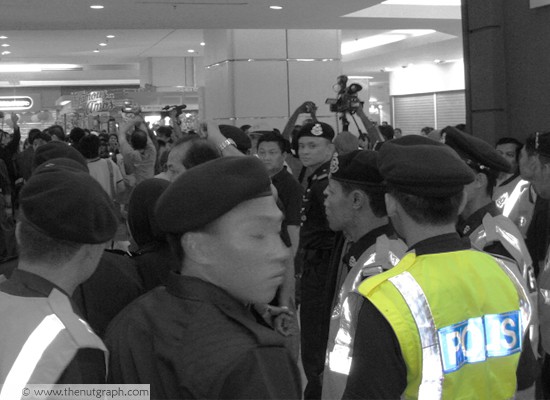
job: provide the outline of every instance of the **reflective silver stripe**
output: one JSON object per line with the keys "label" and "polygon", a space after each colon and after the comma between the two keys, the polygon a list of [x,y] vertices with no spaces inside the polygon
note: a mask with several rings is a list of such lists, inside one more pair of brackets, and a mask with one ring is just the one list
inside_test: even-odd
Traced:
{"label": "reflective silver stripe", "polygon": [[524,180],[520,180],[516,186],[511,194],[506,201],[504,207],[502,214],[506,217],[508,217],[515,206],[520,197],[523,193],[528,187],[529,182]]}
{"label": "reflective silver stripe", "polygon": [[421,287],[409,272],[404,272],[400,274],[389,279],[389,280],[397,289],[402,295],[410,310],[418,329],[422,348],[422,376],[418,394],[418,399],[441,399],[444,375],[437,331],[428,301]]}
{"label": "reflective silver stripe", "polygon": [[28,338],[19,353],[14,363],[7,376],[0,393],[0,400],[12,400],[21,398],[22,390],[28,382],[43,354],[51,343],[54,341],[57,336],[65,327],[54,313],[45,317]]}

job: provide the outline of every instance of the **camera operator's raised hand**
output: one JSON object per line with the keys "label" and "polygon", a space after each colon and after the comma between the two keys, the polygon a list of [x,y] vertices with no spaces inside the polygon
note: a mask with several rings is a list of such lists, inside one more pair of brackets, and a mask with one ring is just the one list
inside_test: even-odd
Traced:
{"label": "camera operator's raised hand", "polygon": [[311,115],[312,121],[317,122],[316,114],[317,108],[314,102],[310,101],[306,101],[298,107],[290,117],[281,135],[286,139],[290,141],[291,134],[296,124],[296,122],[300,114],[306,113]]}
{"label": "camera operator's raised hand", "polygon": [[362,106],[356,107],[355,113],[358,115],[366,129],[370,144],[372,144],[372,148],[374,148],[378,142],[379,143],[386,141],[383,135],[382,135],[374,121],[371,121],[364,112]]}
{"label": "camera operator's raised hand", "polygon": [[19,118],[17,114],[13,112],[10,115],[11,121],[13,125],[14,129],[16,127],[19,120]]}

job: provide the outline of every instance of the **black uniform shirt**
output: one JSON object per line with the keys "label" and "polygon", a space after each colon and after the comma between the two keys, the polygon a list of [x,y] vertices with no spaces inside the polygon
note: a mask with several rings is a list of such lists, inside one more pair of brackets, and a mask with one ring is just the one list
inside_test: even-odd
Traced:
{"label": "black uniform shirt", "polygon": [[472,214],[466,219],[459,217],[457,225],[457,229],[458,233],[462,236],[468,236],[478,228],[482,223],[483,217],[488,213],[492,216],[496,216],[502,213],[499,210],[494,202],[490,202],[490,203],[483,207],[479,209]]}
{"label": "black uniform shirt", "polygon": [[[501,212],[493,201],[476,211],[465,220],[459,217],[459,220],[457,224],[457,229],[460,235],[467,238],[473,232],[483,223],[483,219],[488,212],[493,217],[500,214]],[[505,248],[500,241],[496,241],[485,246],[482,250],[489,253],[500,255],[514,259],[511,255]]]}
{"label": "black uniform shirt", "polygon": [[325,212],[324,203],[324,191],[328,185],[328,178],[330,162],[329,160],[315,170],[308,179],[308,186],[304,194],[302,202],[301,219],[302,221],[300,233],[300,248],[309,250],[316,249],[321,249],[328,250],[333,249],[335,233],[329,227]]}
{"label": "black uniform shirt", "polygon": [[151,399],[182,399],[199,398],[206,399],[299,398],[301,394],[300,376],[296,365],[284,344],[284,337],[256,322],[248,308],[217,286],[196,278],[170,273],[166,287],[158,287],[135,301],[117,316],[109,328],[106,341],[110,352],[109,383],[144,383],[151,384]]}
{"label": "black uniform shirt", "polygon": [[[98,349],[87,348],[78,350],[75,356],[56,383],[59,384],[98,384],[105,383],[105,378],[106,374],[104,353]],[[66,294],[63,290],[51,282],[37,275],[23,270],[15,269],[11,275],[9,280],[0,283],[0,291],[11,295],[23,297],[48,297],[53,289],[58,289],[61,293]],[[81,315],[80,311],[71,300],[72,309],[77,315]]]}

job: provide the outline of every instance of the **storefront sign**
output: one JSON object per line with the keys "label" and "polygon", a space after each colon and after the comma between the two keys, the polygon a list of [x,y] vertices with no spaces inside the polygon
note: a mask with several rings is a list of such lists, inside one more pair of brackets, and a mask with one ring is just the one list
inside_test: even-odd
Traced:
{"label": "storefront sign", "polygon": [[12,111],[13,110],[27,110],[33,108],[33,99],[28,96],[0,96],[0,110]]}
{"label": "storefront sign", "polygon": [[107,91],[94,91],[88,93],[86,103],[86,110],[87,114],[91,114],[96,113],[103,111],[107,111],[111,110],[114,106],[113,104],[114,94]]}

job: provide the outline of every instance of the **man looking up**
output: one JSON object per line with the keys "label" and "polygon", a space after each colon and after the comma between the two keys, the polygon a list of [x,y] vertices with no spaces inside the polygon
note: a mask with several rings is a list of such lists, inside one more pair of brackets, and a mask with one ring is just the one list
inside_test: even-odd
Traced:
{"label": "man looking up", "polygon": [[329,183],[325,191],[325,208],[330,228],[335,231],[343,231],[346,240],[338,243],[333,252],[330,268],[330,276],[327,282],[327,289],[331,318],[325,369],[323,375],[323,399],[341,399],[344,390],[351,360],[351,355],[356,317],[362,303],[362,296],[357,294],[356,289],[362,280],[391,268],[405,254],[406,246],[401,240],[389,240],[394,234],[387,215],[384,200],[385,186],[377,167],[377,157],[375,152],[367,150],[356,150],[345,155],[334,155],[330,167]]}
{"label": "man looking up", "polygon": [[20,398],[22,390],[26,384],[85,383],[104,383],[106,372],[106,349],[101,341],[76,313],[77,308],[70,299],[76,288],[93,274],[103,253],[104,245],[116,234],[117,222],[111,200],[99,184],[89,175],[85,166],[73,160],[60,158],[48,161],[37,168],[20,193],[21,218],[17,225],[16,235],[19,246],[19,263],[9,280],[0,283],[0,336],[4,339],[0,345],[0,381],[4,383],[1,389],[0,398]]}
{"label": "man looking up", "polygon": [[151,385],[151,397],[157,399],[271,398],[284,399],[300,398],[300,379],[297,367],[284,343],[284,337],[256,320],[250,309],[250,304],[271,302],[284,277],[286,261],[290,254],[280,237],[282,214],[273,199],[269,175],[258,158],[237,156],[217,159],[194,167],[179,176],[160,196],[154,212],[160,229],[168,234],[168,239],[181,264],[180,273],[170,273],[166,287],[158,287],[136,301],[120,314],[110,327],[107,341],[110,351],[110,381],[120,383],[146,383]]}
{"label": "man looking up", "polygon": [[303,125],[297,136],[299,145],[298,149],[299,157],[305,167],[309,169],[311,173],[308,178],[308,185],[302,200],[302,223],[300,233],[300,251],[297,256],[302,265],[301,288],[301,343],[302,361],[308,382],[304,393],[305,399],[319,399],[321,395],[322,376],[328,330],[326,314],[326,284],[331,254],[334,243],[334,232],[329,228],[324,207],[324,191],[328,184],[328,177],[330,161],[334,152],[334,131],[330,125],[320,122],[314,122]]}
{"label": "man looking up", "polygon": [[386,207],[393,226],[409,247],[409,251],[393,269],[363,281],[357,290],[366,298],[359,312],[352,363],[344,398],[454,398],[505,399],[513,397],[516,389],[516,373],[523,335],[520,319],[530,317],[529,312],[523,315],[518,292],[515,285],[496,260],[488,254],[471,250],[470,245],[461,240],[455,229],[456,220],[464,201],[463,187],[476,179],[470,168],[447,146],[422,136],[410,135],[385,143],[379,151],[379,171],[387,182]]}

